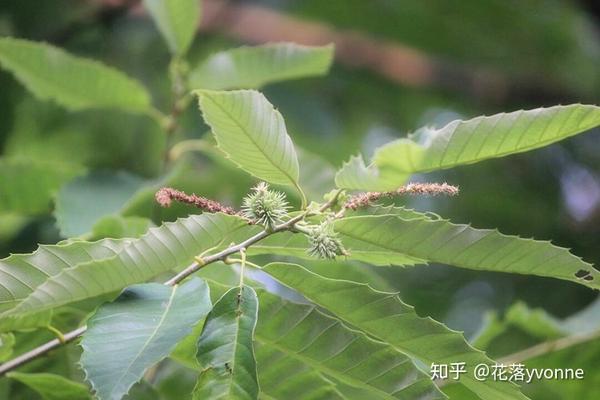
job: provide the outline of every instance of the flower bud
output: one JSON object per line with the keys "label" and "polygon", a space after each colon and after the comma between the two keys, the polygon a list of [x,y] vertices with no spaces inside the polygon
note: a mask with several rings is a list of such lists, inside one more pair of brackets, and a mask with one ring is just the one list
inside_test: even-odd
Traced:
{"label": "flower bud", "polygon": [[333,259],[339,255],[347,255],[347,251],[345,250],[341,241],[338,237],[336,232],[334,232],[333,227],[330,221],[326,221],[318,225],[313,227],[308,236],[310,247],[308,251],[310,255],[320,258],[329,259]]}
{"label": "flower bud", "polygon": [[289,207],[284,193],[276,191],[270,190],[267,183],[261,182],[252,189],[252,193],[248,194],[243,200],[242,213],[245,217],[251,220],[255,223],[263,225],[268,229],[273,229],[275,225],[281,223],[287,215]]}

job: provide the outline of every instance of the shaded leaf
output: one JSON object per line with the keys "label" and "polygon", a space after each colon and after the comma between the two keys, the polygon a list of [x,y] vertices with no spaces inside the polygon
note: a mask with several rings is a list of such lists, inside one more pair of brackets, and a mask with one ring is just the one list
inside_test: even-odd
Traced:
{"label": "shaded leaf", "polygon": [[[256,341],[262,345],[257,355],[261,388],[267,392],[270,388],[267,380],[263,379],[263,371],[298,368],[316,371],[333,377],[350,385],[362,388],[372,396],[384,399],[432,399],[444,397],[428,376],[417,369],[410,359],[390,345],[374,341],[363,333],[349,328],[338,320],[322,313],[315,306],[294,303],[264,291],[259,291],[260,306],[258,326],[256,332]],[[294,383],[286,380],[275,380],[270,382],[280,392]],[[275,359],[269,359],[261,353],[274,353],[282,353],[269,355]]]}
{"label": "shaded leaf", "polygon": [[82,167],[65,164],[26,159],[0,159],[0,205],[0,213],[6,213],[11,212],[28,215],[34,215],[46,213],[50,211],[53,196],[60,186],[82,172]]}
{"label": "shaded leaf", "polygon": [[215,90],[234,89],[257,89],[267,84],[280,81],[311,76],[319,76],[327,73],[332,61],[334,50],[333,45],[323,46],[304,46],[292,43],[272,43],[259,46],[246,47],[222,51],[212,55],[195,67],[190,73],[189,82],[190,87]]}
{"label": "shaded leaf", "polygon": [[125,217],[118,215],[114,215],[101,218],[94,225],[92,231],[92,236],[95,238],[103,238],[107,237],[116,238],[136,238],[141,236],[149,230],[150,228],[155,226],[151,220],[147,218],[133,216]]}
{"label": "shaded leaf", "polygon": [[0,39],[0,65],[13,73],[18,80],[40,99],[52,99],[61,105],[74,110],[97,107],[108,107],[137,112],[145,112],[150,106],[150,97],[144,87],[121,72],[106,66],[96,61],[76,57],[58,48],[47,44],[5,37]]}
{"label": "shaded leaf", "polygon": [[210,310],[211,305],[208,285],[200,278],[193,278],[184,284],[171,287],[156,283],[139,284],[126,288],[116,300],[100,307],[88,323],[88,329],[80,343],[83,349],[81,364],[99,399],[121,399],[129,390],[131,386],[141,378],[146,370],[167,356],[179,341],[191,332],[194,325],[200,321]]}
{"label": "shaded leaf", "polygon": [[11,356],[13,352],[13,348],[15,344],[15,336],[11,333],[0,333],[0,362],[7,360]]}
{"label": "shaded leaf", "polygon": [[281,115],[260,92],[249,90],[240,90],[227,92],[205,91],[195,91],[199,99],[199,105],[206,122],[211,128],[221,150],[238,166],[256,177],[275,184],[289,185],[297,187],[299,179],[299,169],[297,157],[293,144],[287,133],[284,121]]}
{"label": "shaded leaf", "polygon": [[255,342],[261,387],[260,399],[271,399],[284,400],[293,398],[320,399],[342,400],[347,398],[339,393],[334,383],[319,372],[293,358],[271,346]]}
{"label": "shaded leaf", "polygon": [[[220,214],[204,214],[193,216],[150,229],[148,233],[138,239],[127,241],[120,251],[107,258],[65,266],[62,262],[50,267],[60,271],[45,279],[32,290],[26,287],[21,289],[30,294],[17,300],[8,293],[0,298],[7,301],[14,307],[3,314],[14,315],[26,314],[52,308],[68,303],[110,293],[119,290],[128,285],[143,282],[163,272],[184,267],[190,264],[195,256],[210,248],[230,244],[228,237],[238,229],[247,226],[247,222],[241,218]],[[37,277],[44,273],[38,265],[32,265],[29,272]],[[78,246],[82,242],[76,242],[71,249],[77,256],[81,256],[82,251]],[[122,241],[102,241],[106,243],[122,243]],[[86,248],[90,249],[90,244],[85,244]]]}
{"label": "shaded leaf", "polygon": [[465,362],[467,372],[461,376],[460,383],[479,395],[483,399],[525,399],[516,386],[509,383],[492,381],[480,382],[473,377],[473,367],[480,363],[493,363],[483,353],[469,346],[462,335],[429,318],[419,317],[413,308],[403,303],[397,294],[377,291],[367,285],[348,281],[328,279],[310,272],[298,265],[282,263],[272,263],[265,266],[263,270],[285,285],[299,292],[311,301],[333,313],[342,320],[376,339],[409,356],[417,359],[429,365],[433,363],[449,364],[453,362]]}
{"label": "shaded leaf", "polygon": [[199,23],[200,15],[200,2],[196,0],[144,0],[144,5],[156,23],[168,46],[172,53],[180,55],[185,53],[192,42]]}
{"label": "shaded leaf", "polygon": [[23,316],[3,316],[0,320],[0,332],[6,332],[30,330],[41,327],[45,327],[49,325],[52,317],[52,310],[47,310],[36,313],[30,314]]}
{"label": "shaded leaf", "polygon": [[48,373],[31,373],[11,372],[6,375],[10,378],[14,379],[26,385],[37,392],[44,400],[91,400],[92,397],[87,386],[83,384],[68,379],[62,376]]}
{"label": "shaded leaf", "polygon": [[109,171],[95,171],[85,176],[75,178],[61,188],[56,198],[55,218],[61,233],[64,237],[73,237],[82,235],[91,231],[94,226],[102,217],[113,214],[117,214],[126,204],[138,190],[142,188],[147,182],[138,176],[122,171],[115,172]]}
{"label": "shaded leaf", "polygon": [[379,215],[375,216],[360,216],[343,218],[335,222],[335,228],[342,236],[345,247],[352,253],[354,247],[362,248],[367,245],[374,249],[381,249],[431,261],[471,269],[544,276],[567,280],[585,285],[591,288],[600,288],[600,273],[589,264],[572,254],[566,249],[555,246],[549,242],[504,235],[495,230],[475,229],[468,225],[458,225],[445,220],[435,220],[427,218],[407,220],[393,215]]}
{"label": "shaded leaf", "polygon": [[215,303],[213,309],[207,317],[202,334],[199,339],[197,357],[200,364],[203,368],[193,394],[193,399],[257,399],[259,390],[253,344],[253,338],[257,320],[258,300],[255,291],[249,286],[231,288]]}

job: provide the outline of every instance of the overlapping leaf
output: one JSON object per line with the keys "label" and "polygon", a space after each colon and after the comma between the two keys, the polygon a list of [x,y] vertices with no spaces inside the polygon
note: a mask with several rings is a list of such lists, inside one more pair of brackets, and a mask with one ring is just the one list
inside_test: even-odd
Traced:
{"label": "overlapping leaf", "polygon": [[27,159],[0,159],[0,213],[12,212],[27,215],[33,215],[45,213],[50,211],[53,197],[62,184],[82,172],[82,168],[73,165]]}
{"label": "overlapping leaf", "polygon": [[[261,346],[258,355],[261,390],[268,392],[272,390],[293,394],[294,381],[263,379],[263,375],[269,370],[269,375],[281,375],[278,370],[316,371],[333,377],[348,384],[362,388],[373,397],[385,399],[427,399],[444,398],[429,377],[416,368],[410,359],[390,345],[374,341],[363,333],[350,329],[338,320],[322,313],[315,306],[294,303],[264,291],[259,291],[260,304],[259,321],[256,333],[256,340]],[[294,372],[288,376],[296,376]]]}
{"label": "overlapping leaf", "polygon": [[96,171],[82,177],[78,177],[68,183],[61,188],[57,196],[55,214],[58,227],[64,237],[74,237],[90,232],[95,223],[104,216],[118,213],[137,191],[145,185],[146,181],[135,175],[121,171],[116,172]]}
{"label": "overlapping leaf", "polygon": [[298,291],[312,302],[325,308],[342,320],[382,342],[401,352],[429,364],[434,363],[449,364],[453,362],[465,362],[468,373],[462,375],[460,382],[483,399],[525,399],[516,386],[509,383],[492,381],[480,382],[472,376],[474,366],[480,363],[493,363],[483,353],[470,347],[460,334],[429,318],[419,317],[413,308],[403,303],[396,294],[376,291],[364,284],[347,281],[327,279],[310,272],[298,265],[282,263],[272,263],[265,266],[263,270],[285,285]]}
{"label": "overlapping leaf", "polygon": [[67,379],[62,376],[48,373],[32,373],[10,372],[7,376],[20,382],[26,385],[35,391],[45,400],[91,400],[92,398],[86,385]]}
{"label": "overlapping leaf", "polygon": [[335,181],[339,187],[363,190],[391,190],[399,186],[413,173],[425,172],[478,162],[484,160],[527,151],[539,148],[588,130],[600,125],[600,107],[590,105],[575,104],[571,105],[520,111],[479,117],[465,121],[457,120],[439,129],[427,128],[420,129],[408,139],[403,138],[389,143],[376,151],[371,164],[366,166],[362,159],[353,158],[339,170]]}
{"label": "overlapping leaf", "polygon": [[146,112],[150,106],[150,97],[144,87],[124,74],[98,62],[75,57],[56,47],[46,44],[5,37],[0,39],[0,66],[12,72],[18,80],[40,99],[52,99],[61,105],[74,110],[97,107],[108,107],[137,112]]}
{"label": "overlapping leaf", "polygon": [[256,292],[248,286],[230,288],[215,304],[206,320],[202,334],[199,339],[197,357],[200,364],[203,368],[193,394],[193,399],[197,400],[210,399],[257,399],[259,391],[255,357],[253,347],[253,338],[257,320],[258,302]]}
{"label": "overlapping leaf", "polygon": [[116,300],[101,307],[88,322],[88,329],[81,342],[83,349],[81,364],[99,399],[106,400],[119,400],[127,393],[133,384],[139,380],[147,369],[168,355],[178,342],[191,332],[194,325],[204,318],[211,308],[211,304],[208,285],[202,279],[194,278],[183,284],[171,287],[156,283],[138,284],[127,288]]}
{"label": "overlapping leaf", "polygon": [[[161,273],[186,266],[193,261],[194,257],[209,248],[229,243],[228,238],[235,231],[248,225],[243,219],[221,214],[196,215],[154,228],[140,238],[131,241],[112,257],[76,264],[60,269],[66,265],[57,262],[49,266],[43,263],[45,269],[54,270],[59,269],[58,273],[47,278],[32,289],[24,286],[23,290],[27,297],[15,297],[9,291],[1,297],[8,300],[14,307],[4,313],[11,315],[25,314],[53,308],[64,304],[113,292],[131,284],[143,282]],[[30,273],[37,276],[45,275],[43,268],[36,264],[31,266]],[[81,250],[76,245],[71,249],[79,256]],[[19,284],[16,278],[13,286]]]}
{"label": "overlapping leaf", "polygon": [[268,101],[261,93],[251,90],[244,90],[224,92],[204,91],[195,91],[199,98],[199,105],[205,120],[211,128],[220,148],[233,162],[246,171],[259,178],[272,183],[298,187],[299,175],[299,169],[297,157],[293,144],[287,133],[284,121],[281,115]]}
{"label": "overlapping leaf", "polygon": [[259,46],[238,48],[219,52],[206,59],[190,72],[189,83],[190,87],[215,90],[234,89],[256,89],[273,82],[311,76],[318,76],[327,73],[331,64],[334,50],[332,45],[326,46],[304,46],[292,43],[272,43]]}
{"label": "overlapping leaf", "polygon": [[168,46],[172,53],[180,55],[186,52],[192,41],[195,33],[198,26],[200,14],[200,2],[196,0],[144,0],[144,5],[156,23]]}
{"label": "overlapping leaf", "polygon": [[471,269],[524,274],[550,277],[572,281],[596,289],[600,289],[600,272],[567,250],[553,245],[549,242],[504,235],[495,230],[475,229],[468,225],[454,224],[446,220],[425,218],[419,219],[405,219],[392,214],[341,218],[335,224],[335,229],[344,237],[344,245],[352,252],[354,247],[380,249],[430,261]]}

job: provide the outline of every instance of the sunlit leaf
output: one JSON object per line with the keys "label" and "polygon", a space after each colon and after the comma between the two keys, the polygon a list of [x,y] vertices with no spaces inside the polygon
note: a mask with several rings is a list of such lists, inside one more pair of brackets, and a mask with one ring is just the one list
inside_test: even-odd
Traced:
{"label": "sunlit leaf", "polygon": [[51,99],[68,108],[74,110],[99,107],[103,108],[108,107],[137,112],[146,112],[150,106],[150,97],[144,87],[121,72],[95,61],[79,58],[51,45],[24,40],[4,37],[0,39],[0,66],[12,72],[18,80],[40,99]]}
{"label": "sunlit leaf", "polygon": [[212,55],[198,65],[190,72],[189,83],[191,88],[216,90],[233,89],[256,89],[270,83],[286,80],[326,74],[331,64],[334,50],[333,46],[304,46],[292,43],[271,43],[259,46],[245,47],[222,51]]}
{"label": "sunlit leaf", "polygon": [[240,90],[227,92],[205,91],[195,91],[199,98],[199,105],[205,120],[210,127],[217,140],[219,148],[238,166],[256,177],[272,183],[298,187],[299,175],[299,169],[297,157],[293,144],[287,133],[284,121],[281,115],[260,92],[249,90]]}
{"label": "sunlit leaf", "polygon": [[199,23],[200,13],[200,2],[196,0],[144,0],[144,5],[147,9],[154,20],[168,45],[172,53],[181,55],[186,52],[192,42]]}

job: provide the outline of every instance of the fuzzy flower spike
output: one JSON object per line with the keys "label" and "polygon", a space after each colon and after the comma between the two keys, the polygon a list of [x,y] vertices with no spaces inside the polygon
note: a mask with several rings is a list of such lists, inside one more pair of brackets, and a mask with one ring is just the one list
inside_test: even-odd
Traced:
{"label": "fuzzy flower spike", "polygon": [[281,223],[288,213],[289,207],[285,194],[281,192],[269,189],[268,183],[261,182],[253,188],[251,193],[246,196],[243,201],[242,212],[243,216],[255,222],[254,223],[263,225],[267,229],[273,229],[275,225]]}

